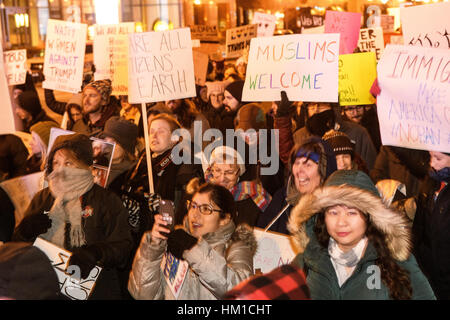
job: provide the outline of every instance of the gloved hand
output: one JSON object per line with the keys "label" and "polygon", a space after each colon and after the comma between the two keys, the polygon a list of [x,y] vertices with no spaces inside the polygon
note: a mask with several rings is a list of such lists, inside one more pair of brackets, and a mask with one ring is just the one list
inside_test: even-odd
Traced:
{"label": "gloved hand", "polygon": [[34,214],[25,217],[21,222],[18,227],[18,231],[20,235],[26,239],[33,239],[42,234],[46,233],[49,228],[51,227],[52,221],[47,215],[42,213]]}
{"label": "gloved hand", "polygon": [[73,250],[72,255],[68,263],[68,266],[75,265],[80,268],[80,275],[82,279],[87,279],[92,269],[96,266],[98,262],[101,258],[101,252],[99,248],[93,244],[89,246],[84,246]]}
{"label": "gloved hand", "polygon": [[153,214],[155,214],[159,213],[159,209],[160,203],[161,198],[159,194],[155,193],[145,193],[144,196],[146,198],[150,212]]}
{"label": "gloved hand", "polygon": [[179,259],[183,259],[183,252],[186,250],[190,250],[197,243],[198,239],[188,234],[185,230],[181,229],[177,229],[169,233],[167,244],[168,251],[172,253],[175,257]]}
{"label": "gloved hand", "polygon": [[292,106],[292,102],[290,101],[289,100],[285,91],[281,91],[281,101],[277,101],[276,103],[278,107],[277,109],[276,116],[277,117],[282,117],[289,116],[290,107]]}
{"label": "gloved hand", "polygon": [[134,228],[135,228],[139,225],[140,219],[140,214],[139,216],[140,210],[140,205],[138,201],[129,197],[128,195],[124,194],[121,197],[122,202],[124,206],[127,210],[129,214],[128,219],[129,224]]}

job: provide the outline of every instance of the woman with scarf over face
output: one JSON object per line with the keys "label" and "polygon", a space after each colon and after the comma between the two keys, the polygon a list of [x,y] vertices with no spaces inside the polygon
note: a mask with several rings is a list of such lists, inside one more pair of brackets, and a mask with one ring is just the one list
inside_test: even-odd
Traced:
{"label": "woman with scarf over face", "polygon": [[127,221],[128,214],[119,197],[94,183],[92,172],[93,154],[91,140],[86,136],[81,134],[62,135],[56,139],[49,154],[45,173],[49,186],[36,194],[32,200],[13,236],[14,241],[34,242],[38,236],[73,253],[67,265],[75,265],[79,267],[81,279],[86,279],[95,265],[103,267],[91,296],[92,299],[121,299],[120,286],[117,268],[122,267],[130,257],[132,245],[131,231]]}
{"label": "woman with scarf over face", "polygon": [[311,137],[305,141],[304,145],[296,146],[292,149],[290,160],[290,174],[286,186],[282,188],[275,193],[271,202],[267,209],[259,216],[257,223],[258,227],[281,233],[288,234],[287,223],[292,209],[304,195],[311,193],[317,188],[321,186],[324,182],[337,168],[335,155],[328,143],[317,137]]}
{"label": "woman with scarf over face", "polygon": [[430,179],[434,183],[431,188],[421,193],[415,198],[417,207],[413,223],[414,247],[414,252],[423,271],[427,276],[438,299],[450,300],[450,193],[450,153],[446,153],[430,151]]}
{"label": "woman with scarf over face", "polygon": [[378,191],[370,179],[365,173],[355,170],[338,170],[329,177],[322,188],[317,189],[309,195],[304,196],[293,210],[289,222],[289,229],[300,251],[293,263],[303,268],[312,299],[337,300],[375,300],[436,299],[427,280],[421,271],[411,251],[411,233],[406,216],[389,208],[380,197]]}

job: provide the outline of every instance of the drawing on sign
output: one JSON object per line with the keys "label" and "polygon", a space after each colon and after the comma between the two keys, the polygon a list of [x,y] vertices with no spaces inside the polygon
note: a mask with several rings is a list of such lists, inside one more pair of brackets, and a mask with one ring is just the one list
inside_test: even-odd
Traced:
{"label": "drawing on sign", "polygon": [[258,28],[257,31],[257,36],[260,37],[268,37],[273,36],[275,30],[276,24],[276,17],[275,15],[265,14],[260,12],[256,12],[253,17],[252,24],[256,24]]}

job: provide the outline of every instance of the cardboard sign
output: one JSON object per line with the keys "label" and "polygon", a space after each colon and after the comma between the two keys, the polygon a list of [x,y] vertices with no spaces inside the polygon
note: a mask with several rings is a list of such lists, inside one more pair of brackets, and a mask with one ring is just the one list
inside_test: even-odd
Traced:
{"label": "cardboard sign", "polygon": [[180,260],[173,256],[170,252],[166,252],[163,256],[161,263],[161,269],[166,282],[175,298],[178,299],[180,292],[188,271],[189,270],[189,266],[187,262],[183,260]]}
{"label": "cardboard sign", "polygon": [[209,60],[208,54],[201,52],[197,50],[193,50],[194,74],[195,72],[195,82],[197,85],[204,86],[206,81],[208,64]]}
{"label": "cardboard sign", "polygon": [[128,95],[128,34],[134,32],[134,22],[130,22],[128,23],[122,23],[115,25],[95,25],[95,35],[93,43],[94,55],[94,62],[96,69],[95,76],[95,80],[111,79],[112,83],[112,95]]}
{"label": "cardboard sign", "polygon": [[372,104],[376,102],[375,98],[371,95],[370,90],[373,83],[376,78],[376,61],[374,52],[366,52],[364,53],[359,53],[343,55],[339,55],[339,102],[341,106]]}
{"label": "cardboard sign", "polygon": [[404,44],[407,44],[419,46],[446,49],[450,49],[450,21],[449,17],[450,11],[450,3],[446,2],[441,3],[429,4],[418,6],[405,7],[400,9],[401,15],[402,30],[404,38]]}
{"label": "cardboard sign", "polygon": [[325,33],[340,33],[340,47],[339,54],[346,54],[353,53],[357,45],[359,36],[359,32],[361,23],[361,13],[346,12],[334,11],[326,11],[325,20]]}
{"label": "cardboard sign", "polygon": [[283,36],[255,38],[251,40],[250,52],[242,98],[242,101],[280,101],[280,91],[285,90],[290,101],[338,102],[338,66],[339,44],[339,34],[325,34],[311,35],[296,34]]}
{"label": "cardboard sign", "polygon": [[26,48],[21,50],[16,50],[6,51],[3,53],[5,65],[7,81],[9,86],[15,85],[24,84],[26,80],[27,67],[26,64],[27,59],[26,52]]}
{"label": "cardboard sign", "polygon": [[[10,95],[9,89],[6,77],[6,71],[3,59],[0,59],[0,95],[2,98],[2,102],[0,105],[0,134],[14,133],[16,131],[15,126],[15,122],[13,110]],[[3,50],[1,45],[0,48],[0,56],[3,56]]]}
{"label": "cardboard sign", "polygon": [[271,231],[264,232],[264,230],[259,228],[254,228],[254,234],[258,244],[256,253],[254,256],[253,261],[255,273],[267,273],[280,266],[285,264],[289,264],[295,257],[298,253],[289,236]]}
{"label": "cardboard sign", "polygon": [[441,152],[450,152],[450,55],[450,49],[440,49],[424,48],[416,46],[402,46],[389,44],[386,47],[382,57],[378,64],[378,78],[381,94],[377,97],[378,113],[382,141],[383,145],[391,145],[415,149],[430,150]]}
{"label": "cardboard sign", "polygon": [[45,80],[42,84],[43,88],[68,92],[77,93],[81,90],[83,75],[87,28],[86,24],[75,23],[50,19],[49,18],[47,28],[47,33],[44,66],[44,70]]}
{"label": "cardboard sign", "polygon": [[317,27],[310,28],[304,29],[303,28],[301,34],[321,34],[325,33],[325,26],[321,26]]}
{"label": "cardboard sign", "polygon": [[194,25],[190,26],[191,37],[192,39],[196,39],[202,41],[210,41],[215,42],[219,40],[218,35],[218,30],[216,25]]}
{"label": "cardboard sign", "polygon": [[258,29],[257,30],[257,37],[272,37],[274,33],[276,25],[276,17],[275,15],[267,14],[259,12],[255,12],[253,17],[252,24],[256,24]]}
{"label": "cardboard sign", "polygon": [[378,27],[379,28],[366,28],[360,29],[360,33],[358,43],[358,48],[360,52],[375,52],[377,62],[381,57],[381,55],[384,49],[383,29]]}
{"label": "cardboard sign", "polygon": [[91,271],[87,279],[78,280],[72,276],[74,272],[81,272],[76,266],[68,266],[68,261],[72,254],[71,252],[63,249],[55,245],[50,242],[38,237],[35,241],[33,245],[45,253],[49,259],[57,275],[60,287],[61,293],[73,300],[87,300],[92,292],[102,268],[95,266]]}
{"label": "cardboard sign", "polygon": [[129,35],[129,103],[142,103],[164,101],[192,97],[196,96],[194,70],[193,62],[192,45],[189,28],[183,28],[174,30],[158,32],[135,33]]}
{"label": "cardboard sign", "polygon": [[234,58],[242,56],[244,52],[250,45],[250,40],[255,37],[256,37],[257,33],[257,25],[253,24],[254,25],[248,25],[235,28],[227,29],[226,32],[226,54],[227,58]]}

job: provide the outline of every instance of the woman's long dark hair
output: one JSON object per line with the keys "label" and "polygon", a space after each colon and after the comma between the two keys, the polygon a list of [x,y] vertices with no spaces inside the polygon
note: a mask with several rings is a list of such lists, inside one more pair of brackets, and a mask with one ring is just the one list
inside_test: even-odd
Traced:
{"label": "woman's long dark hair", "polygon": [[[367,225],[366,234],[369,242],[375,247],[378,257],[375,264],[380,268],[381,275],[381,279],[388,289],[390,297],[395,300],[409,300],[412,296],[412,290],[409,272],[398,265],[392,255],[387,245],[385,235],[371,222],[369,217],[365,214],[363,214]],[[316,226],[315,224],[314,231],[320,245],[327,249],[330,237],[328,233],[325,222],[325,213],[320,211],[317,215]]]}

